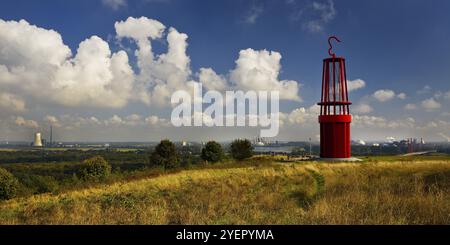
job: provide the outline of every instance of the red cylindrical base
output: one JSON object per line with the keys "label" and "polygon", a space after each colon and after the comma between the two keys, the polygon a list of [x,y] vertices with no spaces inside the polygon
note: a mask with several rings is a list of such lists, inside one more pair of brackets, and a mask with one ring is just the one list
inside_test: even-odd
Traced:
{"label": "red cylindrical base", "polygon": [[320,154],[322,158],[351,158],[350,129],[350,124],[352,119],[351,115],[323,115],[319,116],[320,130],[320,144],[321,154]]}

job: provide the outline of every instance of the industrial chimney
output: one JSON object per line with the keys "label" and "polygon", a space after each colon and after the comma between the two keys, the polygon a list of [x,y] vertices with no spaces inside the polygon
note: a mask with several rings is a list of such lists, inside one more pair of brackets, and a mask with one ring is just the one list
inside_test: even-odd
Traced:
{"label": "industrial chimney", "polygon": [[43,147],[41,136],[41,132],[40,134],[39,132],[35,134],[34,143],[33,142],[33,147]]}
{"label": "industrial chimney", "polygon": [[351,157],[350,132],[350,124],[352,120],[350,113],[349,107],[351,103],[348,98],[348,94],[346,74],[345,59],[342,57],[337,57],[332,51],[331,39],[341,42],[337,37],[333,36],[328,39],[330,48],[328,52],[331,57],[323,60],[322,91],[321,101],[319,104],[321,109],[319,118],[320,128],[320,154],[321,158],[341,159],[347,159]]}

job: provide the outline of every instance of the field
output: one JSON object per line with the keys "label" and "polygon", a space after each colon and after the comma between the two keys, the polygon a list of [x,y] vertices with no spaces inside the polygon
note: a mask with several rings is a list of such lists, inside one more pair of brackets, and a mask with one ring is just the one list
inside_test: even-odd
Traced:
{"label": "field", "polygon": [[0,203],[0,224],[450,224],[450,158],[437,157],[400,158],[367,158],[361,163],[331,163],[315,162],[281,163],[271,160],[253,159],[251,163],[226,165],[173,172],[154,177],[147,176],[107,183],[51,194],[42,194],[17,198]]}

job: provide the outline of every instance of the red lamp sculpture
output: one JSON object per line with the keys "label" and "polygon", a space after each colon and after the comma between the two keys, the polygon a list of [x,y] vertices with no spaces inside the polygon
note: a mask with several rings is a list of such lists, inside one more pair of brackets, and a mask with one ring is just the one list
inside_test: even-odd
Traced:
{"label": "red lamp sculpture", "polygon": [[342,159],[351,158],[350,129],[350,124],[352,120],[350,113],[350,105],[353,104],[349,101],[348,94],[346,73],[345,58],[336,56],[332,51],[332,40],[340,41],[337,37],[332,36],[328,39],[329,47],[328,53],[331,57],[323,60],[322,89],[321,102],[317,104],[320,106],[320,114],[319,118],[320,128],[320,158]]}

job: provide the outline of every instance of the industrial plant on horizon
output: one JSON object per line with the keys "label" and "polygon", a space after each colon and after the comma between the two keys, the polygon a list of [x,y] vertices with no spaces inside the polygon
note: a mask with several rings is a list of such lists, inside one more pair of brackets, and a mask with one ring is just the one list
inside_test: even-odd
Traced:
{"label": "industrial plant on horizon", "polygon": [[33,147],[40,147],[49,146],[53,146],[53,128],[54,127],[50,126],[50,137],[49,141],[46,141],[46,140],[42,138],[42,133],[40,132],[36,132],[34,138],[34,140],[32,144]]}

